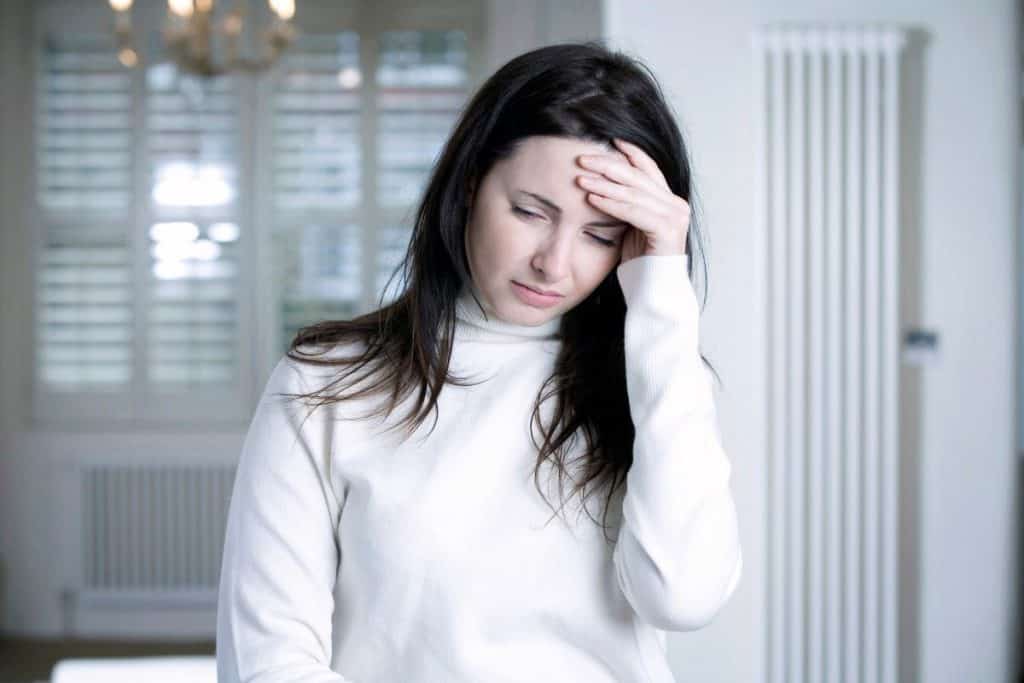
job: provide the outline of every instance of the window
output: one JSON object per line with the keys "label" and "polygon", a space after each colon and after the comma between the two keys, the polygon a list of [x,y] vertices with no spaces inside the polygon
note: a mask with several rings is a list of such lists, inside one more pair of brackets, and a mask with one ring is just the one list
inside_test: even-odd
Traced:
{"label": "window", "polygon": [[182,73],[159,50],[160,11],[133,11],[135,31],[146,38],[143,67],[127,70],[117,62],[106,9],[79,11],[71,23],[59,1],[39,5],[37,33],[35,214],[37,229],[35,416],[41,421],[145,424],[238,422],[247,419],[271,368],[299,328],[321,319],[348,318],[375,308],[382,293],[390,300],[400,283],[383,290],[404,253],[418,200],[428,174],[478,75],[473,69],[480,23],[478,3],[467,1],[419,8],[379,3],[318,3],[300,2],[296,18],[299,38],[271,71],[256,76],[232,74],[208,81]]}
{"label": "window", "polygon": [[107,392],[122,389],[130,381],[132,362],[131,258],[123,216],[131,204],[131,84],[129,75],[121,71],[103,42],[81,35],[73,39],[49,38],[43,46],[44,85],[39,95],[38,201],[47,229],[38,268],[39,378],[58,391],[73,391],[88,387]]}
{"label": "window", "polygon": [[145,156],[144,189],[140,207],[146,228],[137,237],[144,248],[145,267],[140,289],[149,296],[144,312],[144,385],[165,394],[198,391],[207,386],[222,387],[236,381],[240,374],[238,340],[240,336],[240,202],[239,162],[241,142],[239,126],[240,86],[236,77],[222,77],[206,82],[194,76],[183,75],[170,63],[155,63],[145,71],[144,120],[140,143]]}
{"label": "window", "polygon": [[272,172],[273,221],[272,232],[277,304],[276,353],[283,353],[297,330],[312,320],[351,317],[364,307],[364,297],[363,174],[364,137],[363,113],[366,89],[362,83],[359,33],[344,31],[333,34],[303,35],[283,59],[272,86]]}

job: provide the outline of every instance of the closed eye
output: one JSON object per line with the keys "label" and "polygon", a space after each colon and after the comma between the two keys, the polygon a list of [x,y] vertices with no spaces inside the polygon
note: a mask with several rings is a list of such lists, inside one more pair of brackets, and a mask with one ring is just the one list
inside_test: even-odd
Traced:
{"label": "closed eye", "polygon": [[[517,206],[513,206],[513,211],[530,219],[543,219],[543,216],[527,211]],[[606,247],[613,247],[616,245],[615,241],[601,238],[591,233],[587,233],[593,240]]]}
{"label": "closed eye", "polygon": [[605,246],[611,247],[615,246],[615,241],[611,240],[600,238],[595,235],[588,233],[588,235],[598,242]]}
{"label": "closed eye", "polygon": [[543,217],[533,213],[516,206],[512,208],[516,213],[532,218],[541,218]]}

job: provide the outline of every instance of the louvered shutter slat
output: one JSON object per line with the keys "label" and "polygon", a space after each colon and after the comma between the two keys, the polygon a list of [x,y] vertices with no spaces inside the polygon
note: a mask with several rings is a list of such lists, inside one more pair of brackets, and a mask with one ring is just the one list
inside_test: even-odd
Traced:
{"label": "louvered shutter slat", "polygon": [[53,392],[124,391],[131,381],[133,357],[132,261],[128,246],[128,225],[122,222],[131,209],[132,165],[131,153],[131,76],[118,64],[108,36],[52,36],[45,38],[41,52],[37,102],[38,203],[44,234],[36,272],[37,377],[44,387]]}
{"label": "louvered shutter slat", "polygon": [[[393,211],[412,206],[419,200],[429,174],[466,99],[469,75],[466,36],[463,31],[392,31],[381,34],[376,78],[377,86],[377,195],[380,208]],[[411,226],[386,223],[378,227],[375,261],[377,291],[382,292],[404,256],[410,236]],[[397,272],[384,299],[389,302],[401,287]]]}
{"label": "louvered shutter slat", "polygon": [[239,289],[239,230],[230,240],[218,240],[213,226],[226,223],[238,226],[238,143],[239,97],[235,76],[224,76],[208,81],[181,74],[169,63],[152,67],[147,79],[145,136],[152,185],[151,212],[155,220],[149,231],[150,263],[149,304],[147,312],[147,376],[154,390],[180,392],[228,386],[238,381]]}
{"label": "louvered shutter slat", "polygon": [[286,52],[277,71],[272,102],[272,179],[274,212],[273,249],[280,327],[279,350],[283,351],[300,328],[320,320],[352,318],[362,298],[362,238],[360,226],[341,216],[357,208],[361,200],[361,112],[363,92],[358,81],[345,80],[359,74],[358,35],[351,32],[325,35],[305,34]]}

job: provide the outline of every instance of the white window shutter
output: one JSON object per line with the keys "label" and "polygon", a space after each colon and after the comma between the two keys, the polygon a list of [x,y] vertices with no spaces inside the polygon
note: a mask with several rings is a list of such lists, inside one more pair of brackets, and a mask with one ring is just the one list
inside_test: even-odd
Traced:
{"label": "white window shutter", "polygon": [[358,219],[362,196],[362,153],[360,121],[363,96],[358,33],[348,31],[328,34],[303,34],[283,57],[276,70],[271,101],[271,138],[273,222],[270,226],[276,299],[277,339],[275,355],[283,353],[300,328],[320,320],[350,318],[356,313],[363,297],[362,278],[362,227]]}
{"label": "white window shutter", "polygon": [[132,261],[128,237],[133,169],[131,144],[132,113],[131,76],[118,64],[108,37],[83,35],[70,37],[49,36],[41,48],[37,84],[37,210],[42,232],[37,273],[37,380],[44,392],[126,392],[132,381],[133,353]]}
{"label": "white window shutter", "polygon": [[182,394],[212,387],[227,388],[239,382],[238,354],[240,293],[239,242],[247,236],[239,217],[240,94],[235,75],[207,79],[181,74],[171,62],[152,64],[146,72],[145,142],[149,173],[148,222],[142,239],[147,249],[146,378],[149,392]]}
{"label": "white window shutter", "polygon": [[407,30],[383,32],[378,39],[379,51],[376,67],[376,179],[376,245],[374,262],[376,297],[392,279],[384,300],[391,301],[402,285],[401,274],[394,272],[405,253],[411,234],[413,215],[411,211],[420,199],[430,172],[468,95],[469,57],[465,30]]}

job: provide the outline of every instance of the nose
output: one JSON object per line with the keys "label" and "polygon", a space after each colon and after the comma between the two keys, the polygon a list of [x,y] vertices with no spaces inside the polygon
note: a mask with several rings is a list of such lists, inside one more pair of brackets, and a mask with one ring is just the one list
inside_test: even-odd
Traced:
{"label": "nose", "polygon": [[530,263],[536,271],[543,274],[545,280],[551,282],[561,281],[569,273],[571,254],[573,243],[571,231],[567,230],[554,230],[546,240],[539,244]]}

